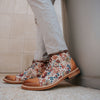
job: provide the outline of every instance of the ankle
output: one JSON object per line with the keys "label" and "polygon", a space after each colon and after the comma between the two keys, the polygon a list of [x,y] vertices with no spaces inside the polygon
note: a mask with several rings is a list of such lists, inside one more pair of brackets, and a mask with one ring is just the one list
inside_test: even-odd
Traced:
{"label": "ankle", "polygon": [[67,50],[62,50],[51,54],[49,54],[49,58],[50,57],[54,55],[56,55],[62,53],[67,53],[69,51]]}

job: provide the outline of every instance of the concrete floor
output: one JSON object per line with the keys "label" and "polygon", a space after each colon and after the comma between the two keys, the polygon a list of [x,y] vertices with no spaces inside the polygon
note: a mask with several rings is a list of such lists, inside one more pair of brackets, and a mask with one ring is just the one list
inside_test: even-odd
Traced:
{"label": "concrete floor", "polygon": [[18,85],[4,83],[2,80],[5,75],[4,74],[0,74],[0,100],[100,100],[100,90],[92,89],[87,87],[77,86],[72,85],[64,81],[59,84],[59,85],[52,89],[43,91],[33,91],[23,90],[20,88],[21,84],[16,84]]}

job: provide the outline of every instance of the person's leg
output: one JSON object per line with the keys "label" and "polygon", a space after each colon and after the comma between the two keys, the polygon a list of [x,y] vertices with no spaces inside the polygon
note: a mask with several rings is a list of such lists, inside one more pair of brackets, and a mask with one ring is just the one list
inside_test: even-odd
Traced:
{"label": "person's leg", "polygon": [[52,5],[50,0],[28,0],[29,4],[30,2],[31,7],[33,10],[36,16],[39,23],[40,27],[42,31],[42,35],[45,47],[50,58],[48,62],[47,66],[45,70],[40,77],[32,79],[25,80],[23,85],[22,86],[23,89],[34,90],[42,90],[51,88],[59,84],[59,82],[60,82],[66,78],[70,78],[75,76],[79,74],[80,72],[79,68],[76,65],[74,61],[70,55],[68,51],[68,49],[65,43],[63,36],[63,34],[60,27],[59,23],[57,19],[57,15],[56,14],[53,6]]}
{"label": "person's leg", "polygon": [[[48,57],[45,47],[42,35],[41,31],[42,32],[38,23],[37,19],[35,17],[35,22],[37,26],[37,31],[38,31],[36,35],[37,35],[36,38],[37,36],[36,44],[36,48],[34,54],[34,60],[36,60],[41,61],[39,60],[43,61],[41,60],[46,60],[46,58],[47,56]],[[46,53],[46,57],[45,57],[44,56]]]}
{"label": "person's leg", "polygon": [[39,24],[40,28],[42,31],[42,35],[46,50],[48,54],[51,54],[59,51],[66,50],[68,49],[65,42],[62,31],[61,30],[57,17],[55,10],[50,0],[27,0],[31,7],[36,17]]}
{"label": "person's leg", "polygon": [[[45,44],[44,45],[43,36],[42,35],[43,33],[42,32],[43,29],[41,29],[41,25],[38,22],[37,18],[35,17],[35,24],[37,25],[38,32],[37,33],[36,49],[34,53],[34,60],[48,60],[49,58],[46,49],[45,49]],[[55,0],[51,0],[53,6],[54,5]],[[30,3],[29,4],[30,4]],[[31,5],[30,6],[31,6]]]}

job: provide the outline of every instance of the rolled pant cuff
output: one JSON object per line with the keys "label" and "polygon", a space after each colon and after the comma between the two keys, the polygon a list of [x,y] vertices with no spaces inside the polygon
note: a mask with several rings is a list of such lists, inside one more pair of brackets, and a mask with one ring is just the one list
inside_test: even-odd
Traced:
{"label": "rolled pant cuff", "polygon": [[47,60],[49,59],[45,60],[33,60],[32,63],[37,62],[44,62],[44,63],[49,61]]}
{"label": "rolled pant cuff", "polygon": [[67,48],[66,50],[60,50],[57,52],[55,52],[51,54],[49,54],[50,58],[53,54],[54,55],[65,52],[65,53],[69,52]]}

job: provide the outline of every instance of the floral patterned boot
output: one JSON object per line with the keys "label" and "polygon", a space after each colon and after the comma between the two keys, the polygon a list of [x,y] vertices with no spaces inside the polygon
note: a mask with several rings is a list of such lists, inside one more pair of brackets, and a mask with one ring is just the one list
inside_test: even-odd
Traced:
{"label": "floral patterned boot", "polygon": [[42,74],[40,77],[32,79],[27,79],[29,80],[24,81],[24,84],[22,86],[23,89],[32,90],[43,90],[51,88],[55,86],[60,83],[60,82],[66,78],[71,78],[79,74],[80,72],[79,68],[76,65],[74,61],[70,55],[68,51],[69,50],[64,50],[64,51],[54,54],[50,55],[50,59],[46,69]]}
{"label": "floral patterned boot", "polygon": [[8,83],[17,84],[23,83],[25,79],[26,80],[32,78],[38,77],[43,73],[46,68],[46,67],[47,62],[45,61],[46,62],[40,61],[34,61],[33,59],[32,65],[26,69],[24,70],[25,71],[17,75],[9,75],[5,76],[5,78],[3,80]]}

